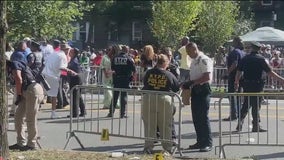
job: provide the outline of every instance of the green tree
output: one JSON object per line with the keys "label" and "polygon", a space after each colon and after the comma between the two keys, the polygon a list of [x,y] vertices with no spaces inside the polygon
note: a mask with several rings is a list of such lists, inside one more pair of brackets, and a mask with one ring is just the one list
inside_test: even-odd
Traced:
{"label": "green tree", "polygon": [[206,1],[206,3],[203,3],[202,7],[202,11],[198,18],[196,34],[199,38],[202,43],[201,44],[202,48],[204,52],[209,53],[212,57],[219,46],[223,44],[231,38],[235,28],[234,27],[236,23],[236,18],[238,15],[239,7],[238,3],[231,1]]}
{"label": "green tree", "polygon": [[196,18],[200,11],[202,2],[200,1],[159,1],[153,3],[153,14],[152,18],[149,22],[150,28],[154,36],[158,41],[161,46],[166,46],[175,47],[177,43],[177,40],[188,34],[191,30],[195,29],[195,23]]}
{"label": "green tree", "polygon": [[6,43],[5,45],[6,39],[7,26],[6,11],[6,7],[7,1],[0,1],[0,50],[0,62],[1,66],[0,75],[0,121],[0,159],[4,159],[5,160],[9,158],[8,142],[7,135],[7,128],[8,121],[7,114],[6,95],[6,64],[5,53]]}
{"label": "green tree", "polygon": [[8,22],[10,29],[8,33],[9,39],[17,39],[22,38],[26,36],[37,38],[43,37],[50,38],[58,37],[66,39],[70,39],[75,28],[73,27],[72,22],[74,22],[81,18],[84,14],[84,12],[90,10],[92,7],[92,5],[88,5],[85,1],[7,1],[8,5]]}
{"label": "green tree", "polygon": [[250,0],[248,1],[240,1],[238,2],[240,7],[239,9],[239,13],[237,18],[237,22],[235,26],[234,27],[234,31],[233,35],[236,36],[244,35],[245,34],[251,31],[255,28],[254,14],[252,10],[252,6],[257,2],[255,1]]}

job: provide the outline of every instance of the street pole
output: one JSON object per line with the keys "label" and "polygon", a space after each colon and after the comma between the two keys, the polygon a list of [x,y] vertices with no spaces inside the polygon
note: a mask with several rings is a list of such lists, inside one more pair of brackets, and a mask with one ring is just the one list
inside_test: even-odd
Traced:
{"label": "street pole", "polygon": [[0,100],[0,151],[1,155],[0,156],[0,160],[8,160],[9,158],[8,140],[7,137],[7,129],[8,125],[7,120],[7,109],[8,111],[6,104],[6,60],[5,56],[6,46],[6,34],[8,26],[7,24],[7,20],[6,16],[7,16],[6,12],[7,6],[7,1],[3,0],[5,1],[0,1],[0,46],[1,44],[0,51]]}

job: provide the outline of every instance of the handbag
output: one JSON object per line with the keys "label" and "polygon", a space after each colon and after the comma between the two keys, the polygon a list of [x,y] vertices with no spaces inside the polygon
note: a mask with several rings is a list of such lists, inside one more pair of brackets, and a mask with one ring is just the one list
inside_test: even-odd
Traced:
{"label": "handbag", "polygon": [[184,89],[180,92],[182,93],[180,94],[182,98],[182,103],[185,105],[190,105],[191,90],[192,89]]}

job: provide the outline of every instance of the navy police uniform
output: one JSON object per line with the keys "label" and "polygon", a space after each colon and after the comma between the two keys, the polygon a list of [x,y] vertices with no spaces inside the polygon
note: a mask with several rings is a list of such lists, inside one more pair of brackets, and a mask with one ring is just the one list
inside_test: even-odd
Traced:
{"label": "navy police uniform", "polygon": [[[239,65],[237,69],[243,72],[244,81],[243,82],[243,88],[244,92],[262,92],[264,87],[264,81],[262,78],[262,74],[264,70],[267,73],[271,71],[269,64],[268,64],[263,56],[259,55],[257,51],[253,51],[248,55],[246,56],[241,60]],[[252,112],[253,122],[252,120],[253,125],[253,129],[252,130],[257,132],[258,129],[259,131],[259,123],[260,117],[259,112],[261,105],[261,97],[253,96],[248,97],[250,98],[246,97],[244,98],[244,102],[241,110],[240,121],[241,124],[238,125],[237,130],[241,130],[241,127],[250,107],[252,107]]]}
{"label": "navy police uniform", "polygon": [[32,48],[36,48],[36,51],[34,51],[27,56],[27,59],[28,65],[32,70],[33,74],[36,75],[36,80],[39,84],[41,80],[38,75],[41,74],[42,68],[43,70],[44,59],[43,55],[39,48],[40,46],[40,44],[36,42],[32,41],[31,40],[31,44]]}
{"label": "navy police uniform", "polygon": [[[121,53],[117,55],[112,59],[111,64],[111,68],[114,72],[113,77],[113,87],[116,88],[130,88],[130,82],[132,81],[133,75],[136,71],[134,60],[125,53],[123,52],[121,52]],[[113,99],[110,106],[108,117],[112,117],[114,112],[115,112],[115,107],[117,104],[118,98],[120,93],[120,104],[121,102],[120,116],[121,118],[125,117],[125,108],[127,104],[127,94],[126,92],[114,91],[113,98]]]}
{"label": "navy police uniform", "polygon": [[[204,73],[210,73],[210,81],[202,84],[198,84],[193,86],[191,92],[191,103],[192,117],[197,137],[197,142],[194,146],[193,148],[204,148],[209,147],[211,150],[212,144],[212,139],[210,123],[208,115],[209,114],[210,100],[211,89],[210,88],[210,84],[212,80],[213,70],[213,63],[211,59],[207,56],[202,53],[195,58],[193,59],[190,68],[190,81],[194,81],[198,79],[203,76]],[[192,148],[191,146],[190,149]]]}

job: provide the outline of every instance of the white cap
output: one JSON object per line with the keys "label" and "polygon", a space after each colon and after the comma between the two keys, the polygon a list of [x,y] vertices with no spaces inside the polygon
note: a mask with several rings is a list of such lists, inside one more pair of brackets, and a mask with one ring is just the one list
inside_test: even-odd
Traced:
{"label": "white cap", "polygon": [[30,41],[32,40],[28,37],[26,37],[22,40],[26,41]]}

